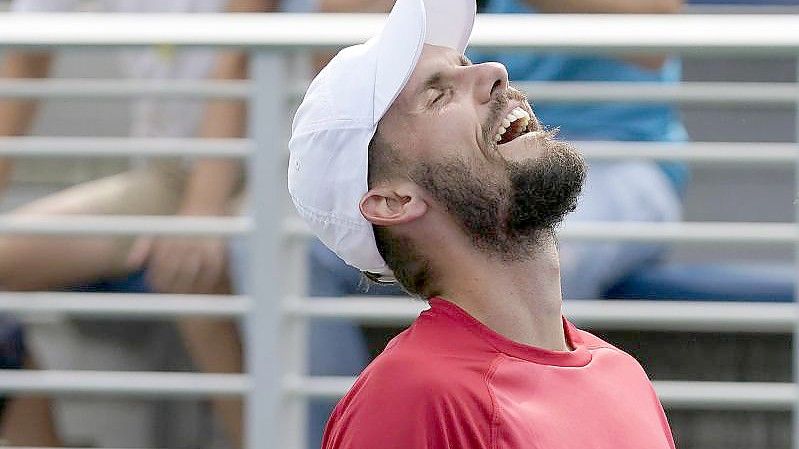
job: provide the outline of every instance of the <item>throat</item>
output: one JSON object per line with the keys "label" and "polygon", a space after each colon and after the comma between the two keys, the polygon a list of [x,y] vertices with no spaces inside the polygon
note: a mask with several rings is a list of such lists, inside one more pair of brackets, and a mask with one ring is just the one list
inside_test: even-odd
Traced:
{"label": "throat", "polygon": [[456,304],[494,331],[515,342],[554,351],[569,351],[564,334],[562,316],[562,302],[557,252],[554,245],[542,249],[530,260],[515,262],[501,262],[483,259],[483,263],[460,264],[459,272],[448,273],[443,285],[442,297]]}

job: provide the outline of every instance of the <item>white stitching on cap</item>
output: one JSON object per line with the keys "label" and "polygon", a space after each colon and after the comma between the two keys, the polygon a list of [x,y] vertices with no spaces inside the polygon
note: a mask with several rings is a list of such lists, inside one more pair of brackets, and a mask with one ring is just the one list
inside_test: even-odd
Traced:
{"label": "white stitching on cap", "polygon": [[293,194],[291,196],[296,207],[317,220],[325,223],[329,222],[347,227],[353,230],[359,230],[364,229],[363,222],[354,221],[347,217],[340,216],[332,212],[324,212],[312,207],[300,203]]}
{"label": "white stitching on cap", "polygon": [[[314,121],[304,125],[293,133],[292,137],[297,136],[301,136],[323,131],[353,129],[359,129],[370,128],[374,126],[370,118],[344,119],[338,118],[336,119],[329,119]],[[331,124],[339,124],[339,126],[325,126]]]}

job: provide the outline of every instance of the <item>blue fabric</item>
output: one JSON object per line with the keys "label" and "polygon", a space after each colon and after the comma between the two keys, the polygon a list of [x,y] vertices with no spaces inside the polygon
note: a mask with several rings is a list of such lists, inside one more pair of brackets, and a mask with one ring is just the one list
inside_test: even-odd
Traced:
{"label": "blue fabric", "polygon": [[[680,121],[677,109],[667,104],[606,102],[600,103],[537,103],[531,98],[536,114],[543,124],[560,127],[560,136],[568,140],[647,141],[686,141],[688,136]],[[599,56],[518,51],[506,52],[484,52],[470,51],[468,55],[474,62],[497,61],[506,66],[511,81],[613,81],[675,83],[680,81],[682,63],[677,59],[669,59],[660,70],[651,70],[617,59]],[[483,11],[487,13],[535,13],[534,9],[519,0],[489,0]],[[682,191],[689,175],[685,164],[665,162],[660,165],[678,192]]]}
{"label": "blue fabric", "polygon": [[141,270],[125,276],[98,281],[94,283],[83,285],[70,287],[66,289],[67,291],[82,292],[91,292],[128,293],[154,293],[146,280],[145,272]]}
{"label": "blue fabric", "polygon": [[[21,369],[23,366],[25,353],[24,336],[22,327],[11,315],[0,314],[0,369]],[[0,396],[0,419],[2,416],[6,402],[6,396]]]}
{"label": "blue fabric", "polygon": [[22,326],[12,317],[8,315],[0,314],[0,369],[18,369],[22,367],[25,350]]}
{"label": "blue fabric", "polygon": [[796,268],[791,264],[674,264],[654,265],[636,272],[608,290],[603,296],[610,299],[693,300],[787,302],[793,301],[795,284]]}

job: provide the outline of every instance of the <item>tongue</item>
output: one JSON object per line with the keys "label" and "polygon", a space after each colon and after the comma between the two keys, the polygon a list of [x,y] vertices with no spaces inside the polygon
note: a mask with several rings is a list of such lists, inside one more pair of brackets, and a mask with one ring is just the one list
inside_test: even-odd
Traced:
{"label": "tongue", "polygon": [[510,126],[502,136],[502,138],[499,142],[499,144],[507,143],[513,140],[521,135],[523,131],[521,123],[521,120],[517,120],[512,122]]}

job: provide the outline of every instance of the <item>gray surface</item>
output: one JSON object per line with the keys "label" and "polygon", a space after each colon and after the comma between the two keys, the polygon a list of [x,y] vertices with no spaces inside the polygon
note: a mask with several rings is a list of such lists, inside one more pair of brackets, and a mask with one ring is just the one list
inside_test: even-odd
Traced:
{"label": "gray surface", "polygon": [[[692,170],[692,180],[686,193],[684,215],[685,220],[711,221],[793,221],[796,197],[793,167],[746,167],[728,165],[696,168]],[[681,110],[692,140],[699,141],[772,142],[793,142],[795,138],[795,110],[782,108],[762,108],[686,107]],[[689,58],[684,61],[684,79],[690,81],[750,81],[793,82],[797,78],[794,60],[780,58],[769,59],[757,58],[739,60],[724,58],[703,59]],[[682,246],[674,248],[670,258],[681,261],[762,260],[792,261],[795,250],[791,247],[722,246],[698,246]],[[752,151],[757,151],[757,145],[753,144]]]}

